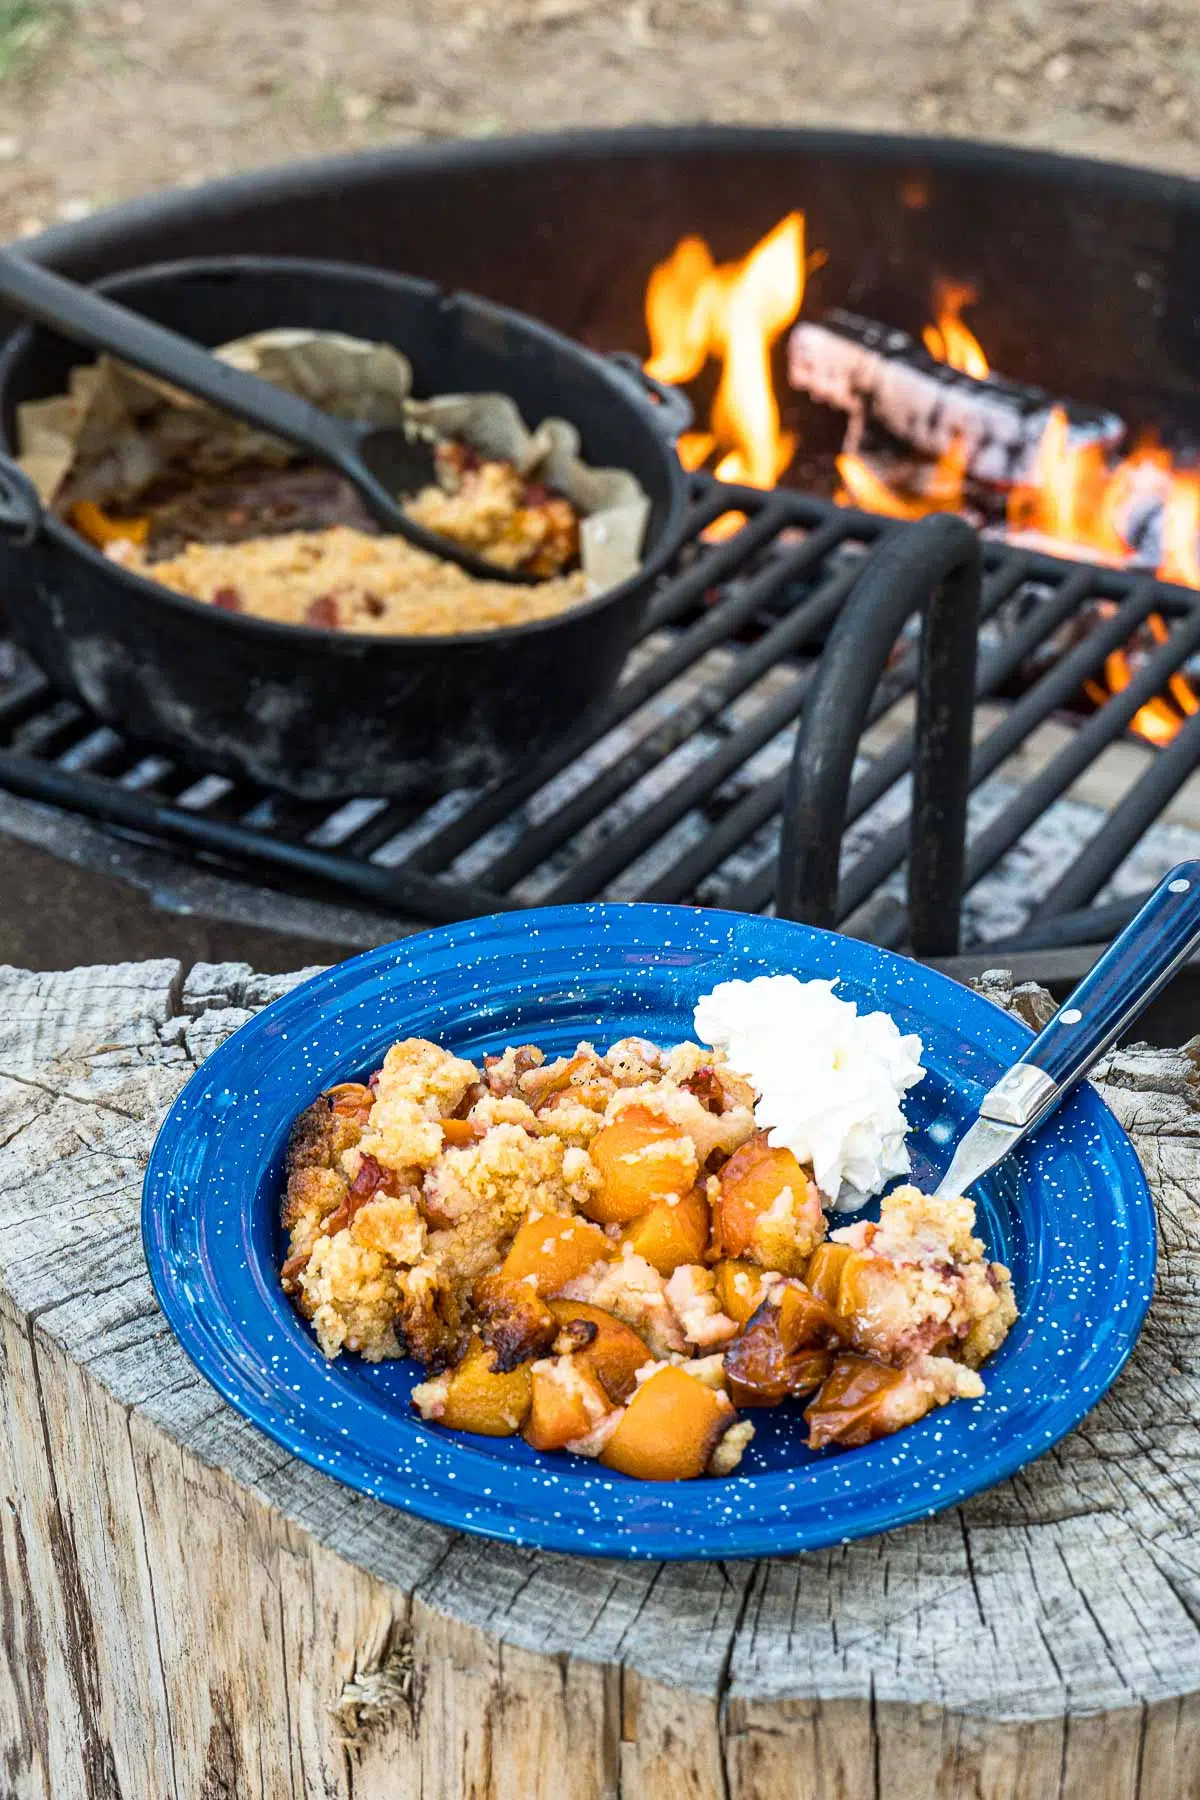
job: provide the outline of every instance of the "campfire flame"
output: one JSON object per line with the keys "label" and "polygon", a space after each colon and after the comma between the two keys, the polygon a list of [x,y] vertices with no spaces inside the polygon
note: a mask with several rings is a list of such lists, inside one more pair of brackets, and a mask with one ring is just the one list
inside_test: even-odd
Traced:
{"label": "campfire flame", "polygon": [[989,373],[989,363],[978,340],[961,318],[962,309],[978,299],[975,289],[968,284],[938,279],[935,285],[935,304],[937,323],[926,327],[923,333],[925,347],[935,359],[976,378],[985,378]]}
{"label": "campfire flame", "polygon": [[1195,588],[1200,588],[1200,474],[1173,472],[1165,504],[1163,519],[1163,560],[1158,571],[1160,578]]}
{"label": "campfire flame", "polygon": [[[708,430],[686,433],[678,442],[679,457],[687,469],[698,469],[718,453],[714,472],[720,480],[766,489],[772,487],[793,460],[797,439],[783,430],[769,362],[773,346],[801,309],[806,276],[804,215],[791,213],[740,261],[716,265],[706,242],[694,236],[681,241],[670,257],[654,269],[646,291],[645,310],[651,349],[646,372],[669,383],[694,380],[711,357],[720,361],[722,369]],[[711,527],[708,536],[726,536],[744,521],[741,514],[726,514]]]}
{"label": "campfire flame", "polygon": [[[1090,560],[1121,566],[1128,562],[1132,547],[1120,527],[1130,517],[1138,495],[1156,494],[1163,502],[1162,551],[1157,577],[1200,589],[1200,475],[1176,470],[1169,454],[1155,443],[1143,443],[1113,467],[1099,444],[1071,443],[1068,417],[1062,407],[1053,408],[1039,445],[1032,484],[1014,489],[1006,507],[1009,538],[1041,541],[1050,552],[1069,555],[1085,549]],[[1200,703],[1187,677],[1177,672],[1169,678],[1170,699],[1159,695],[1135,711],[1129,729],[1157,746],[1165,745],[1175,737],[1185,717],[1200,710]],[[1104,683],[1088,680],[1084,689],[1098,707],[1125,689],[1132,678],[1131,657],[1121,648],[1105,659]],[[1147,627],[1156,643],[1166,643],[1169,633],[1165,622],[1158,613],[1148,616]],[[932,355],[939,354],[927,330],[925,341]]]}
{"label": "campfire flame", "polygon": [[924,477],[920,494],[904,495],[891,488],[864,459],[853,453],[844,453],[835,460],[844,487],[837,496],[838,504],[847,504],[895,518],[913,520],[938,512],[960,510],[963,499],[968,451],[965,441],[957,436]]}
{"label": "campfire flame", "polygon": [[1061,407],[1053,408],[1037,452],[1033,483],[1013,489],[1007,504],[1007,526],[1012,536],[1036,534],[1051,544],[1087,550],[1095,560],[1122,564],[1129,550],[1116,524],[1121,502],[1130,495],[1134,458],[1110,470],[1103,448],[1095,444],[1071,444],[1069,420]]}
{"label": "campfire flame", "polygon": [[[804,214],[790,213],[741,260],[718,265],[704,239],[687,236],[651,274],[644,303],[651,350],[646,372],[670,384],[692,382],[711,359],[720,362],[720,378],[707,427],[679,437],[678,456],[688,471],[710,465],[720,480],[768,490],[788,470],[797,449],[797,437],[784,430],[771,372],[771,350],[802,308],[807,271],[825,258],[806,259]],[[1146,442],[1112,466],[1100,444],[1073,442],[1068,414],[1056,406],[1044,430],[1031,482],[1013,490],[1007,501],[1007,536],[1054,554],[1124,566],[1135,550],[1125,532],[1148,501],[1162,506],[1160,579],[1200,589],[1200,472],[1177,469],[1167,451]],[[861,456],[847,452],[838,457],[839,502],[900,520],[965,510],[968,448],[957,438],[932,466],[926,466],[902,492]],[[987,353],[961,315],[978,297],[968,283],[939,279],[934,292],[935,322],[925,328],[922,339],[931,356],[979,380],[989,376]],[[1131,728],[1155,744],[1167,743],[1200,702],[1186,677],[1172,676],[1168,692],[1138,710]],[[1105,659],[1105,687],[1089,681],[1086,689],[1098,705],[1129,685],[1132,663],[1123,649]],[[728,537],[745,523],[745,514],[727,512],[703,534],[711,540]],[[1168,627],[1157,613],[1146,624],[1155,642],[1166,642]]]}

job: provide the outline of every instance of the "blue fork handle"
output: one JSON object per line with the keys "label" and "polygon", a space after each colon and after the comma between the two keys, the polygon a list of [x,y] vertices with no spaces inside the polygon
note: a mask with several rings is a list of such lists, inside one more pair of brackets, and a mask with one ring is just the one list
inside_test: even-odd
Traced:
{"label": "blue fork handle", "polygon": [[1022,1058],[990,1091],[980,1109],[982,1117],[1026,1127],[1040,1119],[1084,1076],[1144,1010],[1200,942],[1200,861],[1189,861],[1174,868],[1127,927],[1098,960]]}

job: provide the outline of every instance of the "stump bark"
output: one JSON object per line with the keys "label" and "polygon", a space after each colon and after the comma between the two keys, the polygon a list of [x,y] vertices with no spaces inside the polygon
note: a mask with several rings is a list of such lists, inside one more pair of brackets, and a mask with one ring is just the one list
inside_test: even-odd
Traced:
{"label": "stump bark", "polygon": [[199,1060],[252,1011],[299,978],[258,977],[245,966],[153,963],[48,974],[0,971],[0,1621],[0,1792],[9,1800],[691,1800],[1195,1800],[1200,1790],[1200,1350],[1196,1280],[1200,1264],[1200,1039],[1177,1053],[1137,1047],[1110,1058],[1099,1085],[1143,1156],[1159,1209],[1162,1257],[1157,1297],[1137,1352],[1115,1388],[1077,1431],[1012,1481],[938,1518],[871,1540],[784,1560],[657,1566],[564,1558],[468,1539],[352,1493],[289,1457],[225,1406],[184,1357],[155,1306],[141,1251],[138,1214],[142,1170],[161,1115]]}

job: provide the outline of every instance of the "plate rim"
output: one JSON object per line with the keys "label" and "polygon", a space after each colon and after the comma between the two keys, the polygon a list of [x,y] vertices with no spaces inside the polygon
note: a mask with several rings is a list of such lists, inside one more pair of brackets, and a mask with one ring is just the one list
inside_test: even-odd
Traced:
{"label": "plate rim", "polygon": [[[189,1133],[188,1101],[211,1083],[213,1068],[239,1055],[239,1042],[318,993],[419,954],[423,945],[452,943],[458,933],[475,938],[587,918],[654,914],[675,923],[722,922],[799,934],[823,942],[827,949],[844,944],[931,987],[958,992],[971,1006],[988,1006],[1000,1033],[1027,1044],[1035,1034],[1023,1021],[941,972],[892,951],[803,923],[714,908],[616,901],[586,902],[490,914],[398,938],[321,970],[257,1011],[203,1060],[177,1094],[156,1132],[143,1180],[140,1216],[143,1249],[157,1303],[183,1352],[225,1402],[297,1459],[384,1505],[490,1541],[555,1553],[647,1561],[741,1560],[812,1550],[880,1534],[940,1513],[1004,1481],[1061,1442],[1107,1393],[1132,1355],[1153,1296],[1157,1267],[1157,1215],[1149,1184],[1130,1137],[1095,1088],[1084,1083],[1087,1103],[1103,1123],[1107,1150],[1124,1165],[1122,1186],[1132,1225],[1140,1213],[1143,1231],[1130,1230],[1130,1307],[1119,1336],[1109,1334],[1099,1384],[1056,1404],[1053,1431],[1032,1444],[1027,1433],[985,1458],[987,1473],[981,1481],[971,1472],[940,1487],[934,1505],[919,1497],[893,1507],[886,1519],[849,1531],[791,1514],[772,1524],[711,1521],[704,1541],[640,1543],[626,1523],[592,1517],[583,1543],[578,1529],[546,1517],[512,1528],[502,1500],[482,1509],[466,1485],[460,1493],[417,1485],[404,1497],[385,1495],[364,1476],[364,1460],[354,1447],[323,1454],[325,1426],[318,1424],[319,1447],[302,1420],[292,1424],[284,1407],[249,1396],[208,1335],[197,1330],[192,1309],[184,1305],[158,1202],[173,1172],[169,1154]],[[655,1484],[656,1497],[698,1487],[696,1483]]]}

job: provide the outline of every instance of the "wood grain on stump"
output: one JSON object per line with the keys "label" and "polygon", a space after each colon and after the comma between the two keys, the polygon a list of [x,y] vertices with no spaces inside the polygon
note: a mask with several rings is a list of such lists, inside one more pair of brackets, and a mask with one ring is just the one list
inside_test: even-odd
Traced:
{"label": "wood grain on stump", "polygon": [[0,1792],[5,1800],[757,1800],[1192,1800],[1200,1794],[1200,1319],[1200,1040],[1179,1053],[1134,1049],[1111,1058],[1100,1085],[1143,1156],[1158,1202],[1162,1250],[1157,1299],[1130,1367],[1081,1428],[1012,1481],[942,1516],[869,1541],[777,1561],[654,1566],[558,1557],[462,1537],[350,1492],[291,1458],[233,1413],[191,1367],[157,1311],[141,1251],[138,1217],[143,1167],[161,1115],[197,1063],[234,1027],[296,978],[260,978],[244,967],[156,963],[47,974],[0,971],[0,1622]]}

